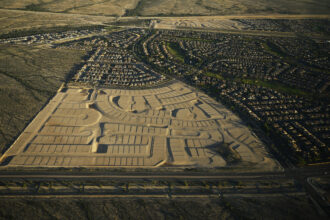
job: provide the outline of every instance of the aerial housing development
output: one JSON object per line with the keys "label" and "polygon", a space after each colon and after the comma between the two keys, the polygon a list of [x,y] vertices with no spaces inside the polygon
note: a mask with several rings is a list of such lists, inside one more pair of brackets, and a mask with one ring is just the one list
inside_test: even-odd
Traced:
{"label": "aerial housing development", "polygon": [[[157,160],[145,164],[157,166],[173,164],[190,165],[199,164],[195,159],[201,156],[209,158],[200,164],[206,165],[223,166],[228,162],[220,152],[226,147],[235,162],[247,160],[256,163],[263,161],[263,157],[273,153],[282,163],[295,164],[328,161],[330,137],[329,130],[329,117],[330,109],[327,100],[329,85],[329,74],[324,71],[329,63],[327,57],[330,45],[326,40],[297,39],[294,35],[288,37],[263,35],[253,36],[236,33],[224,33],[183,30],[130,28],[109,32],[104,26],[89,30],[69,31],[3,39],[1,44],[20,44],[45,45],[57,49],[83,50],[87,55],[84,60],[71,74],[71,78],[61,86],[57,94],[37,116],[2,157],[3,162],[10,159],[9,165],[40,165],[61,166],[65,164],[70,166],[83,165],[75,162],[74,158],[91,166],[139,165],[144,163],[128,161],[129,156],[153,158],[157,154]],[[280,31],[281,20],[276,24],[270,20],[242,20],[235,20],[247,30],[263,30]],[[251,123],[263,127],[265,135],[250,127]],[[98,158],[105,155],[109,158],[104,162],[99,162]],[[236,115],[248,120],[249,127],[239,119]],[[293,30],[300,27],[294,23],[290,25]],[[81,161],[80,156],[93,159]],[[112,157],[117,158],[116,162],[110,162]],[[182,22],[177,24],[179,29]],[[121,164],[120,159],[126,160]]]}
{"label": "aerial housing development", "polygon": [[[169,200],[174,207],[179,199],[184,199],[183,206],[191,202],[195,205],[232,213],[243,209],[241,204],[253,204],[251,211],[259,204],[271,203],[285,211],[285,215],[304,209],[311,217],[317,213],[323,217],[329,214],[329,191],[328,176],[330,157],[330,60],[329,19],[258,18],[176,17],[138,18],[123,19],[118,16],[109,20],[106,16],[102,22],[96,22],[97,17],[90,18],[96,25],[73,27],[50,28],[46,30],[15,31],[0,36],[0,82],[0,98],[2,102],[0,120],[0,198],[61,198],[78,199],[79,208],[88,209],[80,203],[80,199],[143,198],[135,203],[142,207],[151,198],[160,203]],[[282,206],[282,200],[293,207],[291,211]]]}
{"label": "aerial housing development", "polygon": [[[144,36],[148,36],[144,29],[132,29],[92,38],[54,45],[54,47],[82,48],[81,45],[86,45],[90,48],[89,56],[68,82],[60,88],[58,92],[45,108],[41,111],[4,155],[3,160],[11,158],[7,166],[42,166],[59,167],[66,166],[73,167],[77,166],[116,167],[152,167],[163,166],[220,167],[249,163],[257,169],[270,170],[281,170],[279,163],[272,159],[264,145],[254,133],[234,114],[223,105],[213,100],[203,92],[158,72],[134,55],[134,51],[128,49]],[[222,156],[220,148],[225,148],[228,152]]]}

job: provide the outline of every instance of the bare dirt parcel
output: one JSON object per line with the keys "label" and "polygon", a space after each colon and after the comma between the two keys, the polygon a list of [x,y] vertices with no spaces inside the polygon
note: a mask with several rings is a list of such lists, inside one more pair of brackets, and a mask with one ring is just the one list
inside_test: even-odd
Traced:
{"label": "bare dirt parcel", "polygon": [[10,159],[9,166],[35,166],[58,167],[96,166],[107,167],[155,167],[165,165],[215,167],[221,167],[230,166],[228,154],[220,153],[222,149],[230,150],[231,157],[237,158],[235,162],[271,169],[278,168],[278,164],[269,157],[262,143],[243,123],[240,119],[221,104],[216,102],[202,92],[197,91],[182,83],[175,81],[166,86],[141,90],[69,88],[59,92],[29,125],[2,158],[2,160]]}

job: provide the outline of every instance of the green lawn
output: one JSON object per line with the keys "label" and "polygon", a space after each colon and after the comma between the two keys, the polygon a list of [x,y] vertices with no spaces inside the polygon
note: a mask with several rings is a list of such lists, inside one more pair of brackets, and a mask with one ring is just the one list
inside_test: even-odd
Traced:
{"label": "green lawn", "polygon": [[179,61],[183,63],[184,63],[185,57],[184,51],[180,48],[179,44],[175,42],[167,42],[166,45],[167,48],[169,53]]}
{"label": "green lawn", "polygon": [[216,78],[222,80],[224,80],[224,77],[222,75],[210,72],[205,72],[204,74],[207,76]]}
{"label": "green lawn", "polygon": [[256,85],[272,89],[276,90],[280,92],[287,93],[292,95],[296,95],[300,96],[309,97],[313,94],[309,93],[297,88],[291,87],[282,83],[275,81],[264,81],[252,79],[239,79],[237,80],[243,82],[241,83]]}

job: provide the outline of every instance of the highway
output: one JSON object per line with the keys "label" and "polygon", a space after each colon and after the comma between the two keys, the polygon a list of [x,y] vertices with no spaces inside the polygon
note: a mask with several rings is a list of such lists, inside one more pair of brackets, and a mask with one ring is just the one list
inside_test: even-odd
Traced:
{"label": "highway", "polygon": [[255,179],[253,180],[262,179],[281,179],[281,178],[285,179],[289,178],[284,174],[276,174],[278,173],[270,174],[260,175],[254,174],[248,175],[244,174],[240,175],[232,175],[214,174],[210,175],[192,174],[171,174],[169,173],[156,175],[148,173],[142,173],[138,175],[136,174],[121,174],[115,173],[103,174],[105,173],[97,174],[67,174],[69,173],[61,174],[53,174],[49,173],[47,174],[0,174],[0,180],[3,179],[7,180],[10,179],[27,179],[31,180],[36,179],[40,180],[59,179],[69,179],[73,180],[78,179],[82,180],[99,179],[109,179],[107,180],[113,179],[128,180],[128,179],[132,180],[143,179],[158,179],[162,180],[167,179],[187,180],[185,179],[196,180],[211,180],[234,179]]}
{"label": "highway", "polygon": [[295,196],[300,195],[306,195],[306,192],[290,192],[272,193],[274,192],[266,193],[225,193],[221,195],[217,193],[204,193],[170,194],[162,192],[164,193],[139,193],[111,194],[17,194],[11,195],[9,194],[5,195],[1,195],[1,198],[25,198],[23,199],[32,198],[48,199],[59,198],[68,198],[72,199],[89,198],[93,199],[108,198],[197,198],[216,198],[239,197],[277,197],[283,195],[282,194]]}
{"label": "highway", "polygon": [[67,192],[50,193],[16,192],[11,190],[7,193],[1,192],[0,198],[42,198],[135,198],[139,197],[160,198],[203,197],[216,197],[220,198],[225,197],[264,197],[284,195],[306,195],[312,198],[318,208],[322,210],[322,216],[330,216],[330,208],[328,202],[323,199],[310,184],[307,179],[311,177],[321,177],[329,176],[329,164],[324,165],[310,166],[299,168],[288,168],[281,172],[237,172],[225,170],[220,170],[208,172],[204,171],[151,170],[146,171],[140,170],[135,172],[131,171],[112,171],[102,170],[90,171],[86,169],[80,170],[51,170],[47,171],[43,170],[12,170],[0,169],[0,181],[14,181],[21,180],[45,182],[50,181],[77,181],[82,182],[86,181],[109,180],[120,180],[132,182],[142,180],[162,180],[173,181],[184,180],[199,181],[216,180],[257,181],[270,181],[279,183],[287,181],[294,180],[301,187],[291,186],[277,187],[251,188],[246,187],[221,189],[212,188],[205,192],[201,192],[187,188],[188,190],[181,190],[169,188],[157,189],[157,187],[145,192],[132,190],[128,191],[123,190],[111,191],[101,190],[92,191],[76,189],[72,188],[72,190]]}
{"label": "highway", "polygon": [[94,171],[82,170],[71,170],[73,171],[66,170],[62,171],[58,170],[51,170],[47,171],[41,170],[12,170],[0,169],[0,179],[15,179],[19,178],[32,179],[57,179],[61,178],[66,179],[89,179],[93,178],[106,179],[140,179],[144,178],[151,179],[268,179],[301,177],[305,178],[325,175],[329,175],[330,170],[328,165],[324,165],[322,166],[312,166],[300,168],[293,168],[287,169],[283,172],[239,172],[223,170],[209,172],[205,171],[161,171],[157,170],[143,171],[116,171],[98,170]]}

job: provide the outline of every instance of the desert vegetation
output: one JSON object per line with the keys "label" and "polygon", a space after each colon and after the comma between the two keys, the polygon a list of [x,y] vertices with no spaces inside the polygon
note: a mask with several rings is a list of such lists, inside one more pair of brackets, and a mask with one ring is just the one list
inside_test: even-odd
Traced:
{"label": "desert vegetation", "polygon": [[55,50],[47,48],[33,47],[18,45],[13,46],[7,45],[0,45],[0,54],[0,150],[3,151],[7,147],[29,122],[34,115],[39,111],[49,98],[53,96],[67,75],[74,66],[74,64],[79,63],[85,52],[81,51],[60,49]]}
{"label": "desert vegetation", "polygon": [[[80,219],[89,219],[93,218],[102,219],[135,219],[153,219],[157,218],[172,219],[255,219],[259,218],[274,219],[273,213],[276,209],[276,218],[295,219],[304,216],[305,219],[313,219],[317,213],[310,205],[310,201],[305,197],[301,196],[290,196],[282,195],[277,197],[271,198],[262,197],[258,198],[226,198],[222,200],[218,199],[201,198],[195,199],[186,198],[178,199],[157,199],[153,198],[127,199],[56,199],[48,200],[22,199],[4,199],[0,200],[1,204],[0,217],[8,219],[18,219],[23,215],[31,219],[35,218],[50,219],[65,219],[74,216]],[[17,212],[19,206],[20,212]]]}
{"label": "desert vegetation", "polygon": [[171,16],[194,15],[211,15],[266,14],[328,14],[329,5],[327,0],[322,0],[318,1],[314,0],[303,1],[303,0],[290,1],[280,0],[277,1],[263,0],[182,0],[178,1],[174,0],[100,0],[86,0],[82,1],[68,0],[64,1],[60,0],[45,0],[41,1],[33,0],[20,0],[16,1],[8,0],[4,0],[0,2],[0,8],[13,9],[17,9],[41,12],[71,13],[78,14],[100,15],[115,16]]}

